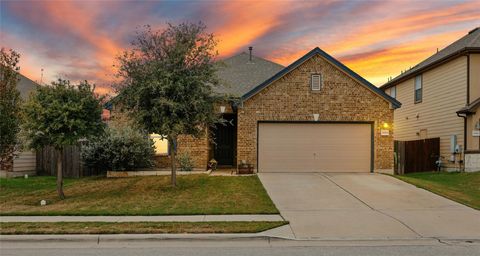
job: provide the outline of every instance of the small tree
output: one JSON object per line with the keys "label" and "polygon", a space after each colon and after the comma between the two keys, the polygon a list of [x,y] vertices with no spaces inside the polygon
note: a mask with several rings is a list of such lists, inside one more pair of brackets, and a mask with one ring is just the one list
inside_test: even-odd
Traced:
{"label": "small tree", "polygon": [[139,32],[132,44],[133,50],[124,52],[119,58],[120,66],[118,76],[124,79],[118,89],[119,94],[118,99],[120,106],[132,113],[132,118],[144,127],[147,132],[164,135],[169,143],[172,173],[171,179],[172,185],[176,186],[176,148],[178,136],[182,134],[198,137],[206,134],[204,129],[220,120],[214,111],[214,104],[221,99],[213,94],[212,85],[217,84],[214,61],[216,54],[215,48],[217,43],[213,35],[205,32],[206,26],[201,23],[184,23],[177,25],[169,24],[164,31],[153,31],[149,25]]}
{"label": "small tree", "polygon": [[88,138],[103,131],[104,125],[101,119],[102,108],[101,103],[101,99],[94,94],[94,88],[86,80],[77,85],[71,85],[69,81],[60,79],[56,82],[52,82],[51,86],[44,86],[37,88],[36,92],[30,96],[29,100],[24,105],[24,111],[25,118],[24,127],[30,148],[41,148],[47,146],[51,146],[55,148],[57,156],[57,191],[60,198],[64,200],[62,166],[63,148],[68,145],[73,145],[77,144],[79,139]]}
{"label": "small tree", "polygon": [[19,67],[17,66],[20,55],[12,49],[8,51],[4,48],[1,48],[0,53],[0,169],[7,169],[11,164],[18,138],[17,136],[19,131],[19,112],[21,100],[19,91],[17,89]]}

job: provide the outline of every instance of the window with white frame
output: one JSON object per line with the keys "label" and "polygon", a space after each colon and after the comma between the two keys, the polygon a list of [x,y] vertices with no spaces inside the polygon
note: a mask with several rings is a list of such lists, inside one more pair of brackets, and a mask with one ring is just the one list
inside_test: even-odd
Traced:
{"label": "window with white frame", "polygon": [[314,91],[320,91],[322,86],[322,78],[320,74],[312,74],[311,77],[311,90]]}
{"label": "window with white frame", "polygon": [[390,93],[389,94],[392,98],[396,98],[396,86],[394,86],[390,88]]}
{"label": "window with white frame", "polygon": [[414,101],[416,103],[422,102],[423,96],[423,79],[422,75],[417,75],[415,78],[415,79]]}
{"label": "window with white frame", "polygon": [[157,134],[150,134],[150,138],[153,140],[155,149],[155,154],[158,155],[168,155],[169,151],[168,150],[168,141],[164,136]]}

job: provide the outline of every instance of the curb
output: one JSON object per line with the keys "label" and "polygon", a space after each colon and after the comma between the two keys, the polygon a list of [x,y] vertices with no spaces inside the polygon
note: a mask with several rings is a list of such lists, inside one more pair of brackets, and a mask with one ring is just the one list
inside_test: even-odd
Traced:
{"label": "curb", "polygon": [[93,234],[71,235],[65,234],[67,235],[0,235],[0,242],[25,242],[29,243],[42,242],[89,242],[93,243],[110,242],[141,242],[164,241],[241,241],[262,240],[267,241],[271,239],[286,240],[290,239],[256,234]]}
{"label": "curb", "polygon": [[382,245],[480,245],[480,239],[477,238],[473,239],[463,238],[454,239],[444,238],[435,238],[401,239],[298,239],[250,233],[251,234],[103,234],[69,235],[0,235],[0,243],[22,244],[23,243],[57,243],[61,242],[68,243],[104,244],[113,243],[121,243],[162,242],[166,243],[171,242],[260,242],[271,245],[278,244],[301,246],[325,246],[329,245],[340,246],[359,246]]}

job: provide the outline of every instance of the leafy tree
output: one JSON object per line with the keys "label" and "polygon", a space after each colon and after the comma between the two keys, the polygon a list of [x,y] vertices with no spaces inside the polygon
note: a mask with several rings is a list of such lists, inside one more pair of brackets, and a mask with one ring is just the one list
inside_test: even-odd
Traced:
{"label": "leafy tree", "polygon": [[57,158],[56,162],[57,166],[57,191],[60,198],[64,200],[62,166],[62,162],[63,148],[68,145],[76,145],[80,139],[85,139],[103,132],[104,124],[101,120],[102,107],[101,104],[101,99],[94,94],[94,86],[90,85],[87,81],[82,82],[77,85],[73,85],[67,80],[60,79],[56,82],[52,82],[51,86],[42,86],[37,88],[36,92],[31,95],[28,101],[24,104],[24,108],[23,112],[25,116],[24,129],[30,148],[41,148],[47,146],[53,146],[56,150]]}
{"label": "leafy tree", "polygon": [[17,135],[19,131],[19,112],[21,100],[19,91],[17,89],[19,67],[17,66],[20,56],[18,53],[11,49],[7,51],[5,48],[1,48],[0,53],[0,123],[0,169],[5,169],[12,164],[11,163],[17,142]]}
{"label": "leafy tree", "polygon": [[214,111],[214,104],[222,98],[213,93],[212,86],[218,83],[215,73],[214,59],[217,54],[215,50],[217,42],[212,34],[206,32],[206,26],[201,23],[183,23],[178,25],[168,24],[166,29],[159,31],[152,30],[150,26],[145,26],[144,30],[138,31],[136,37],[132,43],[133,49],[125,52],[118,58],[120,63],[118,77],[123,78],[118,89],[117,104],[125,110],[129,110],[133,119],[143,126],[146,131],[150,133],[162,134],[168,140],[171,159],[172,174],[171,178],[173,187],[176,185],[176,148],[178,135],[190,135],[198,137],[206,134],[206,128],[221,119]]}

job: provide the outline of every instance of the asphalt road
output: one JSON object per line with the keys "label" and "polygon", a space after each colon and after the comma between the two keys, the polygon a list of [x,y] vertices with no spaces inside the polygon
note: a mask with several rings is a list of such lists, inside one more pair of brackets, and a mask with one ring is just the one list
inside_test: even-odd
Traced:
{"label": "asphalt road", "polygon": [[381,255],[402,256],[407,255],[442,256],[461,255],[465,256],[472,255],[478,256],[480,253],[480,246],[384,246],[342,247],[338,247],[324,246],[318,247],[258,248],[245,247],[241,248],[236,247],[232,248],[200,248],[196,247],[188,248],[87,248],[72,248],[52,249],[46,248],[40,249],[27,248],[29,249],[1,249],[1,256],[18,256],[22,255],[29,256],[78,255],[84,256],[91,255],[124,256],[147,255],[167,255],[171,256],[180,255],[210,256],[215,255],[231,256],[238,255],[243,255],[247,256],[254,255],[290,255],[343,255],[372,256]]}
{"label": "asphalt road", "polygon": [[336,244],[335,242],[323,242],[319,243],[303,242],[283,242],[267,243],[263,241],[251,241],[233,242],[218,241],[214,242],[208,241],[198,242],[200,241],[180,242],[146,241],[142,242],[131,242],[102,244],[76,243],[55,242],[37,243],[0,243],[0,256],[7,256],[31,256],[73,255],[86,256],[94,255],[119,256],[154,255],[166,255],[170,256],[183,255],[207,256],[218,255],[226,256],[243,255],[247,256],[254,255],[268,256],[273,255],[314,255],[318,256],[325,255],[341,255],[374,256],[378,255],[393,256],[415,255],[430,256],[445,256],[458,255],[467,256],[480,255],[480,242],[451,242],[445,243],[436,241],[408,244],[395,244],[391,242],[378,242],[374,243],[366,242],[356,242]]}

